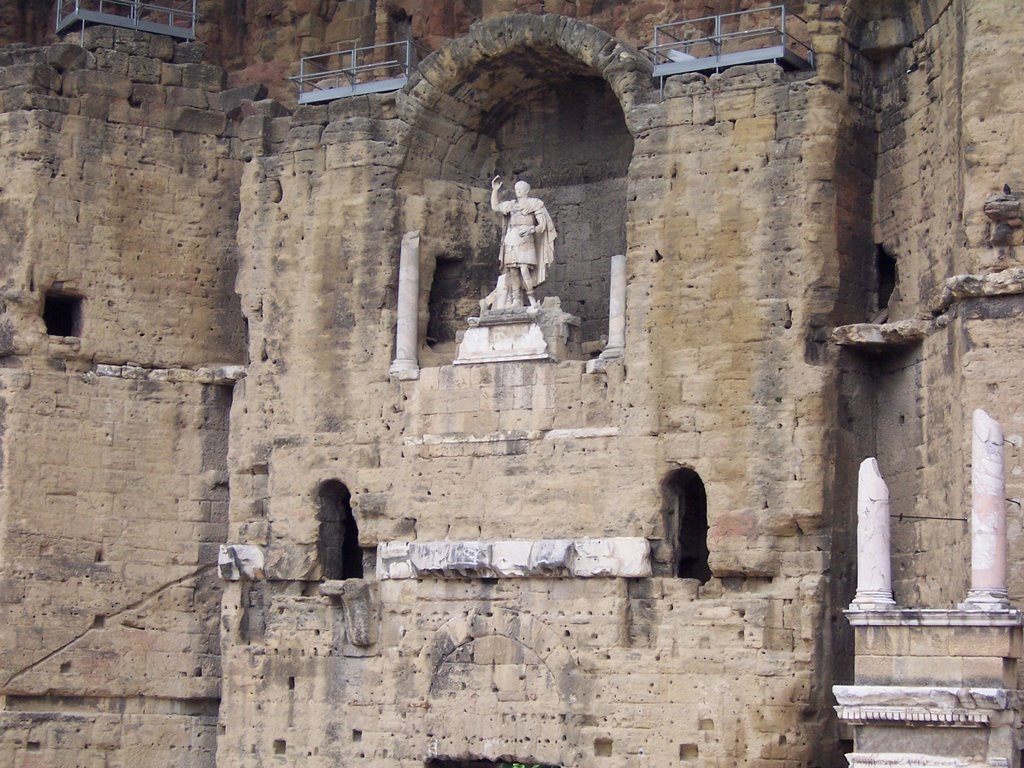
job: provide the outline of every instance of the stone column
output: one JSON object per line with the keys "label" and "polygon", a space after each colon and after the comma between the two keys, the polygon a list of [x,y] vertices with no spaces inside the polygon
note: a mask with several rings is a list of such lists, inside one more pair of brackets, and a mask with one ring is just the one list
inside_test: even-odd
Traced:
{"label": "stone column", "polygon": [[419,283],[419,231],[410,231],[403,236],[400,255],[395,358],[389,370],[390,375],[400,378],[417,378],[419,370],[417,355],[418,347],[417,331],[418,327]]}
{"label": "stone column", "polygon": [[969,609],[1000,610],[1009,608],[1007,583],[1007,548],[1003,443],[1003,433],[999,424],[980,408],[973,412],[972,447],[971,574],[971,586],[965,602],[960,606]]}
{"label": "stone column", "polygon": [[604,359],[618,359],[624,357],[625,337],[626,266],[626,260],[625,255],[619,254],[612,257],[611,265],[609,305],[609,326],[608,341],[600,356]]}
{"label": "stone column", "polygon": [[889,490],[881,475],[875,458],[867,458],[859,466],[857,512],[858,517],[857,534],[857,590],[850,610],[873,610],[895,608],[891,584],[890,519]]}

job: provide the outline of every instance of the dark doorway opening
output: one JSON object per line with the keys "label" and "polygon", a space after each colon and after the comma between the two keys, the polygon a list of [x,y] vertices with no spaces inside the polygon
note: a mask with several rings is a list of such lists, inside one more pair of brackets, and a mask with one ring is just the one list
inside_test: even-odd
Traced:
{"label": "dark doorway opening", "polygon": [[351,494],[344,484],[336,480],[330,480],[321,484],[319,491],[320,510],[319,515],[319,532],[318,551],[322,578],[330,580],[339,579],[363,578],[362,550],[359,545],[358,527],[351,509]]}
{"label": "dark doorway opening", "polygon": [[890,300],[898,282],[898,269],[896,259],[879,243],[876,247],[875,267],[876,285],[876,309],[880,312],[888,308]]}
{"label": "dark doorway opening", "polygon": [[711,577],[707,539],[708,528],[707,511],[707,498],[704,485],[698,474],[691,468],[681,468],[670,473],[664,482],[666,538],[673,542],[674,573],[677,577],[697,579],[704,585]]}

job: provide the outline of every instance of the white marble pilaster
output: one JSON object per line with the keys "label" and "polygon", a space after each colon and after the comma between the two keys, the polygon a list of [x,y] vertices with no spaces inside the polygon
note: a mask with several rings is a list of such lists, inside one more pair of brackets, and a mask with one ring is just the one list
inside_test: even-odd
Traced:
{"label": "white marble pilaster", "polygon": [[973,414],[972,445],[971,573],[971,586],[965,602],[960,606],[967,609],[1002,610],[1009,608],[1007,582],[1007,550],[1003,432],[1001,426],[983,410],[977,408]]}
{"label": "white marble pilaster", "polygon": [[418,340],[417,336],[419,296],[419,231],[412,231],[405,234],[402,239],[399,272],[396,341],[395,358],[389,370],[390,374],[399,378],[417,378],[419,370],[417,355]]}
{"label": "white marble pilaster", "polygon": [[626,263],[626,257],[622,253],[612,256],[611,263],[610,288],[609,299],[609,331],[607,344],[600,356],[605,359],[617,359],[624,356],[625,340]]}
{"label": "white marble pilaster", "polygon": [[859,465],[857,511],[858,518],[857,531],[857,590],[850,608],[854,610],[890,609],[895,607],[891,585],[890,513],[889,490],[881,475],[875,458],[867,458]]}

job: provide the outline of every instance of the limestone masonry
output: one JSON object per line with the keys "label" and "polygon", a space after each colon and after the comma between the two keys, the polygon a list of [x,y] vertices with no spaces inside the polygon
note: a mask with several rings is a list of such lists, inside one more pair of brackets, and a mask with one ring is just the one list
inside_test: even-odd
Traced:
{"label": "limestone masonry", "polygon": [[[167,34],[128,28],[149,11],[133,0],[57,32],[54,6],[23,0],[0,7],[0,768],[475,768],[519,763],[544,768],[1021,767],[1024,672],[1024,459],[1024,4],[1013,0],[825,0],[788,5],[786,55],[701,67],[702,50],[743,57],[776,10],[718,18],[666,39],[665,24],[766,7],[750,0],[457,0],[198,0],[196,25]],[[307,100],[300,57],[411,40],[408,78],[373,93],[388,47],[365,53],[366,68],[336,78],[353,96]]]}

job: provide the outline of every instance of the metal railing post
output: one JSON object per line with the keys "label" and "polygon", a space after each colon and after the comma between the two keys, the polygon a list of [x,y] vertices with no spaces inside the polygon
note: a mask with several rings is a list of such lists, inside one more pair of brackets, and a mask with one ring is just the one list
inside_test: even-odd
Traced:
{"label": "metal railing post", "polygon": [[780,27],[780,44],[785,48],[786,32],[786,7],[783,3],[780,7],[781,18]]}

